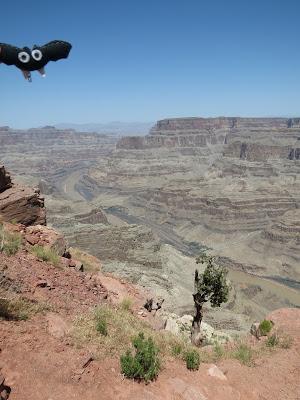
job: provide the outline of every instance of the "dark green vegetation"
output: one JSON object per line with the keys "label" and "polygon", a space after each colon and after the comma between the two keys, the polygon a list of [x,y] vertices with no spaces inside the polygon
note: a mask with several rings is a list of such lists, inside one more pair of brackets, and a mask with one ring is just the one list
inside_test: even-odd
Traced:
{"label": "dark green vegetation", "polygon": [[150,381],[156,378],[159,372],[160,368],[160,361],[158,357],[158,349],[151,338],[145,339],[144,334],[139,332],[139,335],[133,339],[132,343],[135,350],[135,355],[129,350],[120,358],[121,366],[122,373],[128,378],[140,380]]}
{"label": "dark green vegetation", "polygon": [[230,285],[227,280],[228,271],[223,267],[216,264],[214,257],[202,253],[196,260],[197,264],[201,263],[207,265],[203,273],[200,275],[197,269],[195,272],[194,291],[193,296],[195,308],[195,314],[192,326],[192,331],[193,339],[200,332],[200,328],[203,316],[203,312],[202,311],[204,303],[209,302],[212,307],[220,307],[221,304],[228,301],[228,297],[230,289]]}
{"label": "dark green vegetation", "polygon": [[198,370],[199,368],[200,362],[200,358],[199,353],[195,350],[191,350],[186,353],[185,356],[186,365],[189,370]]}
{"label": "dark green vegetation", "polygon": [[260,323],[259,328],[259,330],[261,334],[261,335],[266,336],[271,330],[273,326],[273,323],[270,321],[265,319]]}
{"label": "dark green vegetation", "polygon": [[101,335],[106,336],[107,336],[108,333],[107,328],[107,323],[104,317],[100,315],[98,317],[97,315],[96,325],[96,329]]}

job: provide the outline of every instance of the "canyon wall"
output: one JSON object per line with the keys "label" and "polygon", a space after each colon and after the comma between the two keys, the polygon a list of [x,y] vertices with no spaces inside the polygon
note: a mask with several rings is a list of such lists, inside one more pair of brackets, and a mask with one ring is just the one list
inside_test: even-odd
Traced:
{"label": "canyon wall", "polygon": [[182,148],[191,147],[204,147],[210,145],[220,144],[229,145],[224,148],[224,156],[231,157],[237,157],[253,161],[271,157],[282,158],[299,159],[300,155],[300,128],[299,119],[273,118],[231,118],[221,117],[219,118],[183,118],[169,119],[158,121],[147,136],[143,137],[125,137],[119,140],[117,144],[117,149],[143,149],[167,147],[167,148],[178,147]]}

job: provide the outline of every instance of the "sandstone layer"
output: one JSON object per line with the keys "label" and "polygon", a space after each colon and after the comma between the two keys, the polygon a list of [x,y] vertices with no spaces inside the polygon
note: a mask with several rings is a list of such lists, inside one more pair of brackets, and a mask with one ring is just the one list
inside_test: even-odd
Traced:
{"label": "sandstone layer", "polygon": [[46,222],[46,216],[44,204],[44,199],[40,194],[39,190],[12,183],[9,175],[3,166],[0,166],[0,217],[4,220],[10,222],[17,222],[26,225],[40,224],[45,226]]}

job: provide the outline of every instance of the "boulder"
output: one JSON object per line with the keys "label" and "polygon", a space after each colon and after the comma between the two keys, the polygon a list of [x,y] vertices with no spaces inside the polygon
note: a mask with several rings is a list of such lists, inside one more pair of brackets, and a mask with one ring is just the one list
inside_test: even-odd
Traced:
{"label": "boulder", "polygon": [[174,335],[178,335],[180,332],[179,327],[175,320],[171,318],[169,318],[165,321],[165,325],[164,329],[174,334]]}
{"label": "boulder", "polygon": [[0,373],[0,400],[7,400],[9,397],[11,391],[11,387],[8,384],[8,380],[7,378],[5,379],[4,375]]}
{"label": "boulder", "polygon": [[67,265],[72,268],[73,268],[78,271],[83,272],[84,270],[84,266],[82,262],[71,258],[72,259],[67,260]]}
{"label": "boulder", "polygon": [[227,378],[224,374],[217,366],[213,364],[213,365],[210,366],[207,372],[209,376],[211,376],[220,380],[226,381],[227,379]]}
{"label": "boulder", "polygon": [[172,388],[172,393],[173,391],[174,398],[179,398],[185,400],[208,400],[208,399],[198,388],[191,385],[190,383],[183,380],[179,378],[170,378],[168,381],[169,386]]}
{"label": "boulder", "polygon": [[260,332],[259,325],[261,324],[258,322],[256,322],[252,324],[250,329],[250,333],[258,339],[259,339],[261,335]]}
{"label": "boulder", "polygon": [[176,335],[179,335],[184,338],[188,341],[192,340],[193,344],[197,346],[201,346],[216,343],[214,342],[222,343],[226,343],[232,340],[231,336],[224,332],[216,330],[210,325],[204,322],[201,323],[201,332],[196,332],[191,336],[193,317],[192,315],[184,315],[180,317],[178,315],[164,311],[161,316],[165,319],[165,324],[164,329],[169,331]]}

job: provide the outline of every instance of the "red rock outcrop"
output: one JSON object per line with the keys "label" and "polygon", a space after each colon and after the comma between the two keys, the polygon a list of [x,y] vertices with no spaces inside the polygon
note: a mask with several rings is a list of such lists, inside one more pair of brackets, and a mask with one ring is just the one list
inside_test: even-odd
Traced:
{"label": "red rock outcrop", "polygon": [[7,173],[4,167],[5,166],[0,166],[0,193],[9,188],[12,186],[10,175]]}
{"label": "red rock outcrop", "polygon": [[52,228],[39,225],[34,225],[36,226],[31,226],[26,228],[25,233],[25,239],[30,245],[34,245],[45,246],[55,250],[58,255],[62,256],[66,251],[67,244],[65,239],[62,234],[59,233]]}
{"label": "red rock outcrop", "polygon": [[27,226],[37,224],[46,225],[46,213],[44,205],[44,198],[40,195],[40,191],[37,189],[26,187],[22,185],[11,182],[10,176],[2,165],[0,168],[0,215],[4,221],[10,222],[13,221]]}

